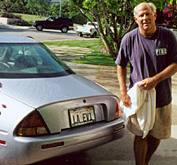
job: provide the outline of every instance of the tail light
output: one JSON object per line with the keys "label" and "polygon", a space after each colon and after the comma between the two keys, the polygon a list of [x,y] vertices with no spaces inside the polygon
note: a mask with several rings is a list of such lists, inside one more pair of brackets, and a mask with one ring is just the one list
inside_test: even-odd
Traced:
{"label": "tail light", "polygon": [[36,111],[34,111],[31,113],[20,122],[17,128],[17,135],[20,136],[34,136],[45,135],[49,135],[50,133],[40,114]]}
{"label": "tail light", "polygon": [[119,102],[117,100],[116,111],[114,117],[114,119],[118,119],[121,115],[121,110],[119,104]]}
{"label": "tail light", "polygon": [[90,29],[90,32],[92,32],[92,29]]}

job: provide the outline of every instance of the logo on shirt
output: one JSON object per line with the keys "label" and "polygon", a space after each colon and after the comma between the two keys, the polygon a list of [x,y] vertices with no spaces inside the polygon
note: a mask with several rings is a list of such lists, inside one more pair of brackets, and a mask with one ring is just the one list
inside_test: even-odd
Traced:
{"label": "logo on shirt", "polygon": [[156,49],[156,56],[165,55],[167,54],[167,48],[159,48],[161,49]]}

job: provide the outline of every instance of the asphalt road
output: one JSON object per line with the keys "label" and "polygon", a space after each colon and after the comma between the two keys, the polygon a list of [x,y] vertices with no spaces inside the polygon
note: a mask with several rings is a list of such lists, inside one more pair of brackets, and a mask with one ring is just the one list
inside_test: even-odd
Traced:
{"label": "asphalt road", "polygon": [[[88,151],[67,155],[36,163],[34,165],[43,165],[48,164],[55,165],[59,164],[64,165],[124,165],[134,165],[133,140],[134,136],[127,131],[126,130],[124,138],[120,139]],[[177,96],[177,82],[176,84],[177,75],[174,75],[172,79],[173,81],[173,115],[172,136],[167,140],[162,140],[162,141],[158,149],[155,153],[151,160],[150,165],[158,165],[156,164],[165,165],[177,165],[177,117],[176,119],[177,113],[177,102],[176,104]],[[92,80],[96,81],[107,88],[114,93],[115,91],[118,96],[118,85],[116,77],[116,71],[115,67],[108,67],[92,66],[92,67],[85,65],[79,65],[69,64],[75,71],[84,76]],[[33,36],[36,40],[41,41],[68,40],[89,39],[87,38],[82,38],[78,37],[74,31],[70,31],[66,34],[56,31],[45,30],[41,32],[37,32],[36,30],[32,28],[6,27],[0,27],[0,32],[25,36]],[[89,70],[89,73],[86,71]]]}
{"label": "asphalt road", "polygon": [[45,41],[49,41],[66,40],[72,40],[89,39],[87,38],[81,38],[77,35],[76,35],[75,31],[72,30],[67,33],[63,33],[59,30],[51,30],[45,29],[42,31],[38,31],[33,27],[28,27],[10,26],[0,25],[0,32],[11,34],[25,36],[30,36],[34,38],[34,39],[42,42]]}

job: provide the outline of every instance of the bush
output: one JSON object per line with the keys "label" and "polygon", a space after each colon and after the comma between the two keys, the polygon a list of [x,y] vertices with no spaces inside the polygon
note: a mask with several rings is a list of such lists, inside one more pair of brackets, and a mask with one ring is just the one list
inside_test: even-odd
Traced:
{"label": "bush", "polygon": [[29,26],[32,25],[27,22],[28,21],[21,20],[17,22],[16,21],[15,25],[22,26]]}
{"label": "bush", "polygon": [[9,18],[13,18],[18,19],[20,20],[15,23],[13,23],[14,25],[25,26],[30,26],[32,23],[31,24],[26,21],[22,20],[22,16],[20,15],[16,15],[11,13],[5,12],[1,13],[0,14],[1,17]]}
{"label": "bush", "polygon": [[0,13],[1,18],[2,17],[11,18],[21,19],[22,16],[18,15],[18,16],[11,13],[5,12],[4,12]]}
{"label": "bush", "polygon": [[81,15],[77,15],[72,17],[73,23],[78,24],[82,24],[82,25],[87,23],[87,19],[83,16]]}
{"label": "bush", "polygon": [[171,6],[173,5],[169,5],[168,7],[164,9],[163,14],[165,18],[165,22],[164,25],[168,26],[166,27],[177,28],[177,5]]}

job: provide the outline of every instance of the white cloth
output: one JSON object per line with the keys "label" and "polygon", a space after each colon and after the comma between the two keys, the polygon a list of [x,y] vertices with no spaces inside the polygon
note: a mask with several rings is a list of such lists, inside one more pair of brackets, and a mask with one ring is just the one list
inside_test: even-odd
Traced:
{"label": "white cloth", "polygon": [[127,128],[130,132],[134,133],[133,129],[132,126],[131,117],[134,118],[136,114],[136,118],[138,125],[137,125],[133,123],[134,125],[133,127],[136,127],[138,131],[139,128],[142,133],[141,133],[144,139],[146,137],[148,133],[153,127],[155,119],[156,101],[156,93],[155,89],[148,90],[140,89],[138,86],[139,82],[138,82],[128,91],[128,95],[129,95],[131,99],[131,103],[132,103],[130,107],[125,107],[121,101],[121,109],[123,110],[126,124]]}

